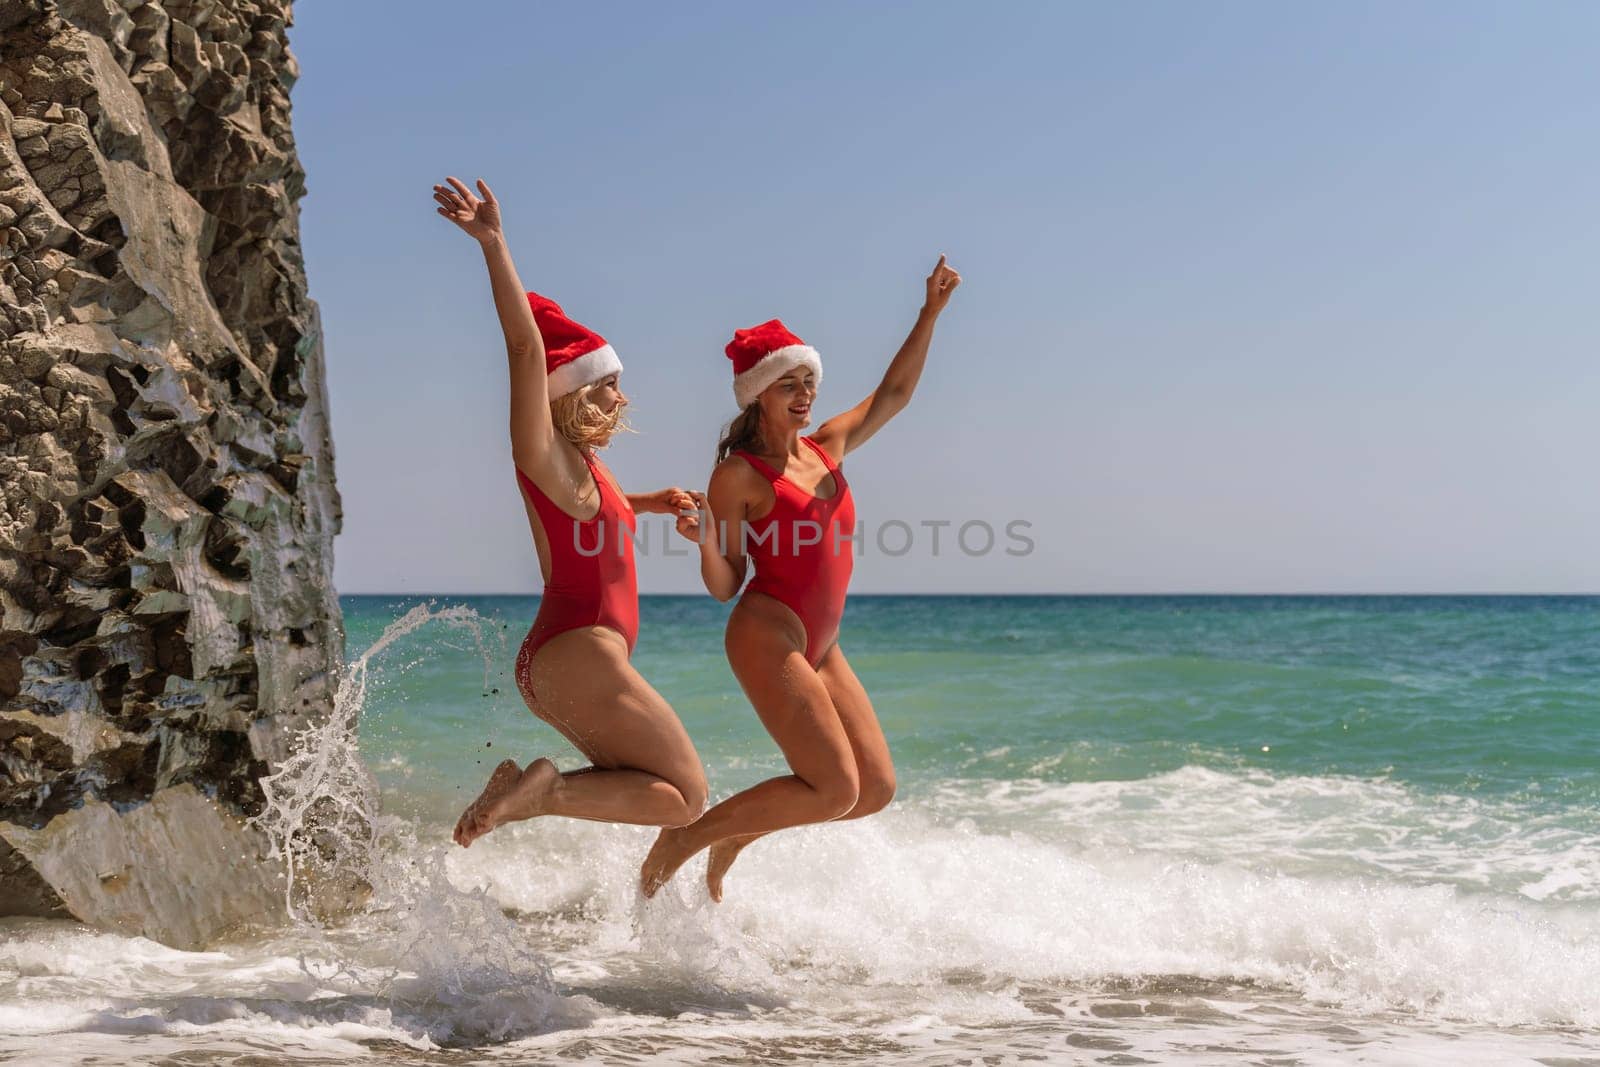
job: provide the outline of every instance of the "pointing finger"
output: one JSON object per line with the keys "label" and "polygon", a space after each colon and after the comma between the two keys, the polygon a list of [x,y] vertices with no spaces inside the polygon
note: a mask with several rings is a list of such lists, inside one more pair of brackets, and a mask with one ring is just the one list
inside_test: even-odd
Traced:
{"label": "pointing finger", "polygon": [[463,200],[470,204],[473,199],[472,195],[465,185],[457,178],[451,176],[447,178],[447,182],[453,187]]}

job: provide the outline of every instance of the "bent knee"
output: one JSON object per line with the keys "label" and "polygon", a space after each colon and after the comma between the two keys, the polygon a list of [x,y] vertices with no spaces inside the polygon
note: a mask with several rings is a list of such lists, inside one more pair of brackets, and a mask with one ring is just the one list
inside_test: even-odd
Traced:
{"label": "bent knee", "polygon": [[669,828],[679,828],[690,825],[703,815],[708,803],[708,787],[704,775],[687,776],[679,777],[663,777],[662,782],[677,794],[676,810],[664,814],[664,819],[659,825]]}
{"label": "bent knee", "polygon": [[857,801],[851,812],[852,816],[864,816],[874,814],[883,810],[891,803],[896,791],[896,782],[892,773],[885,777],[874,777],[861,781]]}
{"label": "bent knee", "polygon": [[677,787],[685,805],[683,826],[697,821],[704,813],[708,803],[708,786],[704,777],[698,777],[690,781],[679,783]]}
{"label": "bent knee", "polygon": [[850,812],[858,803],[860,795],[860,784],[855,772],[851,769],[829,775],[816,782],[810,783],[816,795],[819,819],[823,821],[835,819]]}

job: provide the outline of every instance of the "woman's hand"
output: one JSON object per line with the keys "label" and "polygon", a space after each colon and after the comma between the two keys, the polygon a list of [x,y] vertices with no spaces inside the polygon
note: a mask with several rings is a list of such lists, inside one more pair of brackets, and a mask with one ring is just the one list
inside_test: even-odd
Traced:
{"label": "woman's hand", "polygon": [[704,493],[688,492],[683,494],[688,499],[686,505],[681,505],[675,508],[678,514],[676,529],[681,536],[695,543],[703,545],[709,543],[702,539],[702,522],[710,523],[710,504]]}
{"label": "woman's hand", "polygon": [[937,314],[943,311],[954,291],[959,285],[962,279],[957,271],[947,265],[946,256],[941,254],[939,261],[926,281],[926,290],[925,309]]}
{"label": "woman's hand", "polygon": [[501,219],[498,201],[482,178],[475,183],[482,196],[475,196],[460,180],[448,176],[447,181],[452,188],[440,185],[433,186],[434,198],[440,205],[437,210],[439,214],[454,223],[480,243],[498,237],[501,232]]}

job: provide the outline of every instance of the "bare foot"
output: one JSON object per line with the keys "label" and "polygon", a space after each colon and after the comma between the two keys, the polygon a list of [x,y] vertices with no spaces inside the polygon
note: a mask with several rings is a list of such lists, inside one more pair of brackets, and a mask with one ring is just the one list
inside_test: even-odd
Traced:
{"label": "bare foot", "polygon": [[699,849],[689,841],[686,827],[669,827],[661,830],[656,841],[649,852],[641,868],[640,879],[641,890],[647,898],[653,897],[657,891],[673,877],[679,867]]}
{"label": "bare foot", "polygon": [[452,836],[456,843],[464,847],[483,832],[477,828],[484,809],[487,805],[510,789],[520,776],[521,770],[513,760],[505,760],[496,766],[482,792],[463,812],[454,829]]}
{"label": "bare foot", "polygon": [[715,843],[709,849],[706,882],[710,897],[715,902],[721,903],[723,897],[723,880],[728,870],[742,850],[754,839],[729,838]]}
{"label": "bare foot", "polygon": [[525,770],[520,770],[513,760],[505,760],[496,767],[482,793],[463,813],[453,833],[454,840],[463,847],[469,847],[473,841],[506,822],[529,818],[542,814],[547,810],[550,796],[560,783],[560,773],[549,759],[541,758],[529,764]]}

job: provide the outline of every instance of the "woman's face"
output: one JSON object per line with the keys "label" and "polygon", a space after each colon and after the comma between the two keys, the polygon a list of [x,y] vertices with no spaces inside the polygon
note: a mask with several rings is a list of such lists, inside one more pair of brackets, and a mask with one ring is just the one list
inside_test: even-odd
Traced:
{"label": "woman's face", "polygon": [[603,379],[595,385],[586,398],[603,413],[609,416],[621,406],[628,403],[628,398],[621,392],[619,384],[619,375],[613,374]]}
{"label": "woman's face", "polygon": [[763,417],[767,426],[785,431],[803,428],[811,422],[811,407],[816,395],[816,377],[809,368],[799,367],[787,373],[762,392],[760,399]]}

